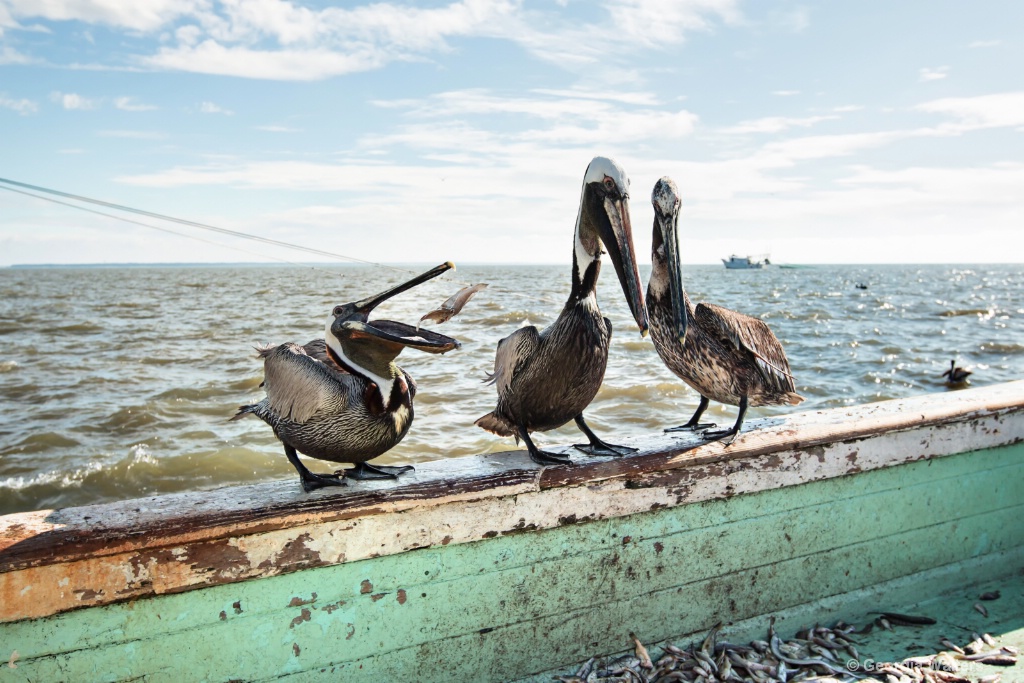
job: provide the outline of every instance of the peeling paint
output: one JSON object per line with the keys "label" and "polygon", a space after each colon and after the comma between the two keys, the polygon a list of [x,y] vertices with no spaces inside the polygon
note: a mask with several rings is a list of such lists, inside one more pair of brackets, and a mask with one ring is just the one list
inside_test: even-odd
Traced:
{"label": "peeling paint", "polygon": [[290,628],[294,628],[304,622],[310,621],[311,617],[311,613],[309,609],[303,608],[298,616],[291,620]]}
{"label": "peeling paint", "polygon": [[347,602],[343,600],[339,600],[338,602],[325,605],[319,609],[327,614],[332,614],[335,610],[340,609]]}
{"label": "peeling paint", "polygon": [[360,588],[360,594],[367,594],[371,593],[373,589],[373,585],[368,579],[364,579],[361,583]]}
{"label": "peeling paint", "polygon": [[317,598],[317,592],[312,592],[310,599],[303,599],[297,596],[293,597],[289,603],[289,607],[297,607],[310,604],[315,602]]}

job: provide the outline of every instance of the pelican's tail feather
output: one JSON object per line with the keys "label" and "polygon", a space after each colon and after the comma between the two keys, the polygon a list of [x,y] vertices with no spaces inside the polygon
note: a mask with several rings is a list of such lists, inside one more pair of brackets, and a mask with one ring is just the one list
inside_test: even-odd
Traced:
{"label": "pelican's tail feather", "polygon": [[476,425],[485,430],[499,436],[516,436],[516,431],[515,426],[507,420],[499,416],[494,411],[483,416],[475,421]]}
{"label": "pelican's tail feather", "polygon": [[231,421],[237,420],[243,418],[250,414],[254,414],[256,410],[257,406],[254,404],[250,404],[246,405],[243,405],[238,408],[238,412],[228,420]]}

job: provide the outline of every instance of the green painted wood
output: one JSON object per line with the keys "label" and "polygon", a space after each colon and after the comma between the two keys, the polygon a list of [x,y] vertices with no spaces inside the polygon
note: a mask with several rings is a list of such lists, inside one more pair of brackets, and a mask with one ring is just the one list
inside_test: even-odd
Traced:
{"label": "green painted wood", "polygon": [[449,680],[453,672],[471,673],[471,680],[505,680],[621,648],[622,633],[637,629],[653,641],[699,630],[719,619],[744,619],[1024,546],[1024,446],[1020,444],[775,490],[612,519],[413,552],[65,614],[38,620],[0,625],[0,656],[19,651],[18,669],[0,668],[0,680],[180,680],[184,670],[192,680],[271,680],[282,677],[313,680],[332,671],[348,680]]}

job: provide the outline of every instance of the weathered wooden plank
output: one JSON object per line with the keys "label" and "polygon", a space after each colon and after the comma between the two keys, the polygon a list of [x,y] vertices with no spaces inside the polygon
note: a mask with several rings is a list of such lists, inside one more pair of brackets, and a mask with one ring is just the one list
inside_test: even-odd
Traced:
{"label": "weathered wooden plank", "polygon": [[[635,629],[656,640],[704,628],[716,618],[741,619],[905,575],[907,558],[887,556],[871,563],[863,559],[875,551],[873,541],[717,577],[657,592],[643,592],[617,601],[614,589],[605,603],[534,617],[526,615],[503,626],[481,626],[479,630],[453,634],[402,647],[410,630],[430,632],[434,625],[416,620],[430,611],[429,607],[407,617],[397,601],[377,601],[380,610],[330,616],[309,609],[288,622],[250,624],[243,620],[165,635],[158,650],[146,649],[143,642],[89,649],[49,658],[22,661],[23,674],[30,680],[58,680],[70,672],[72,679],[100,670],[96,663],[111,662],[114,679],[145,675],[152,681],[181,680],[180,660],[206,661],[203,670],[209,680],[270,678],[294,672],[333,668],[347,680],[450,680],[457,672],[472,673],[473,680],[505,680],[511,671],[528,672],[583,658],[590,652],[618,649],[625,633]],[[1020,516],[1020,508],[981,515],[963,524],[952,523],[906,532],[893,539],[916,552],[911,559],[918,571],[950,563],[949,559],[969,554],[976,535],[987,527],[1004,528]],[[1002,544],[1024,544],[1020,530],[1014,539],[999,540],[992,549],[1002,551]],[[944,534],[950,542],[933,543],[936,534]],[[178,601],[192,596],[173,596]],[[373,668],[364,666],[372,658]]]}
{"label": "weathered wooden plank", "polygon": [[[83,672],[79,657],[115,663],[114,670],[153,675],[153,680],[173,680],[175,659],[191,648],[197,656],[225,650],[209,671],[252,679],[339,665],[355,677],[353,658],[407,662],[409,654],[384,655],[415,650],[419,661],[456,665],[464,655],[510,667],[531,659],[511,641],[561,642],[558,623],[565,621],[595,629],[579,643],[592,643],[607,619],[639,619],[645,630],[668,620],[684,606],[708,617],[766,608],[765,600],[778,602],[806,596],[837,580],[845,591],[854,580],[869,581],[908,569],[899,563],[874,563],[867,573],[844,579],[837,557],[854,564],[882,548],[906,546],[909,560],[924,566],[974,552],[992,552],[1002,546],[978,546],[978,529],[1007,529],[1008,503],[1020,502],[1022,445],[792,488],[531,534],[394,556],[146,601],[146,610],[123,605],[8,626],[3,643],[32,643],[70,654],[45,657],[22,645],[23,669],[42,681],[62,667]],[[836,528],[810,523],[828,513],[847,520],[880,509],[891,514]],[[951,544],[928,542],[954,528],[964,537]],[[652,519],[668,518],[657,537],[643,536]],[[757,544],[758,552],[714,552],[716,542],[724,548]],[[743,594],[753,575],[769,598]],[[158,641],[169,654],[145,653],[148,641]],[[465,639],[469,654],[448,650]],[[527,583],[520,568],[537,564]],[[856,495],[839,496],[845,485],[857,488]],[[570,656],[559,644],[551,657]],[[373,673],[381,681],[392,663]],[[462,637],[450,629],[452,622],[462,624]],[[675,576],[657,573],[658,566],[669,567]],[[903,531],[903,520],[914,521],[913,531]],[[430,680],[428,673],[417,672],[413,679]],[[435,558],[418,565],[419,555]],[[956,498],[958,479],[965,486]]]}
{"label": "weathered wooden plank", "polygon": [[[119,601],[397,553],[427,546],[469,542],[504,534],[629,514],[895,465],[904,462],[962,452],[969,443],[996,445],[1024,439],[1024,421],[1013,419],[1018,413],[1005,411],[925,429],[886,432],[874,437],[823,446],[778,451],[754,457],[692,465],[680,462],[671,470],[653,470],[647,474],[550,489],[526,486],[459,494],[416,506],[410,498],[367,516],[325,521],[304,519],[295,526],[255,533],[250,529],[235,529],[236,536],[165,546],[148,537],[149,547],[109,556],[98,555],[67,562],[67,554],[43,564],[41,558],[14,570],[24,558],[11,558],[9,571],[0,574],[0,621],[46,615],[73,608]],[[40,591],[42,586],[68,587],[64,590]]]}
{"label": "weathered wooden plank", "polygon": [[[640,568],[649,573],[668,564],[696,579],[712,566],[700,558],[694,567],[687,549],[701,546],[722,537],[741,544],[744,532],[768,548],[787,553],[811,553],[843,539],[832,538],[826,523],[814,541],[824,546],[796,546],[786,538],[787,530],[804,518],[818,519],[827,515],[856,522],[847,532],[847,542],[872,535],[881,537],[902,528],[934,523],[968,513],[994,509],[1024,497],[1020,454],[1005,448],[986,454],[984,471],[973,472],[972,458],[959,456],[941,469],[922,462],[909,465],[904,476],[878,471],[855,477],[824,481],[808,491],[790,495],[744,496],[733,499],[730,506],[694,505],[609,520],[592,529],[584,525],[562,526],[549,542],[538,543],[534,534],[522,534],[504,538],[507,542],[486,552],[476,544],[426,549],[413,554],[397,555],[394,562],[368,568],[353,562],[350,571],[336,574],[330,583],[334,590],[318,590],[318,607],[358,597],[365,588],[371,594],[393,596],[401,589],[416,595],[437,582],[452,582],[462,577],[516,570],[571,559],[575,567],[571,573],[581,574],[607,546],[615,549],[615,557],[624,567],[637,565],[645,554],[661,557],[656,564]],[[313,601],[310,589],[287,595],[264,596],[260,591],[247,590],[244,583],[229,591],[215,610],[179,623],[184,629],[216,621],[221,610],[234,618],[236,601],[247,616],[280,610],[293,601]],[[155,610],[132,613],[132,631],[141,637],[167,629]],[[123,623],[96,617],[92,629],[100,634],[126,628]],[[50,637],[42,641],[59,650],[73,645]],[[953,508],[932,504],[932,500],[964,500]],[[91,630],[74,629],[75,638],[89,640]],[[905,507],[904,516],[896,518],[887,511]],[[690,540],[677,542],[669,540],[681,533]],[[288,621],[300,612],[291,609],[284,618]],[[316,585],[318,573],[312,573],[309,580]],[[662,553],[656,553],[655,543],[661,543]],[[484,581],[479,590],[488,590]]]}

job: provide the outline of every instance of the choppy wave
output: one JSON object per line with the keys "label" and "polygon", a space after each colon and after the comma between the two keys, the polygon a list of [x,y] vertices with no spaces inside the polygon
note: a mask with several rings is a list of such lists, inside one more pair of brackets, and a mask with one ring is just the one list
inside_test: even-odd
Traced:
{"label": "choppy wave", "polygon": [[[163,268],[62,270],[0,271],[0,332],[6,347],[0,366],[0,396],[8,408],[0,419],[0,514],[295,476],[271,430],[258,419],[228,421],[239,405],[261,398],[262,364],[253,358],[256,342],[307,341],[322,335],[323,320],[330,306],[381,291],[399,279],[390,271],[363,268],[303,269],[301,278],[289,267]],[[685,267],[692,301],[714,303],[764,319],[783,341],[804,403],[798,408],[752,408],[750,417],[830,407],[945,390],[941,374],[951,360],[974,369],[973,386],[1024,377],[1024,273],[1020,267],[858,266],[734,273],[719,267]],[[515,448],[513,440],[496,438],[474,426],[472,421],[494,408],[495,389],[480,382],[493,368],[496,343],[525,323],[542,327],[554,320],[570,288],[565,267],[465,267],[458,271],[459,280],[492,283],[440,330],[463,341],[463,349],[439,357],[406,350],[398,360],[419,382],[415,424],[406,439],[381,460],[404,463]],[[687,420],[700,398],[663,366],[649,339],[641,339],[611,270],[600,280],[598,301],[616,329],[604,385],[585,415],[597,433],[616,439],[649,432]],[[413,323],[460,285],[437,280],[382,305],[379,317]],[[573,422],[536,438],[550,446],[580,441]],[[735,418],[735,407],[711,405],[709,418],[725,424]],[[868,291],[854,289],[857,282],[871,283]],[[332,466],[311,461],[310,466],[324,470]]]}
{"label": "choppy wave", "polygon": [[1012,342],[985,342],[978,345],[978,350],[985,353],[998,354],[1024,354],[1024,344]]}
{"label": "choppy wave", "polygon": [[995,314],[994,309],[982,308],[968,308],[966,309],[949,310],[938,313],[939,317],[979,316],[991,316]]}

